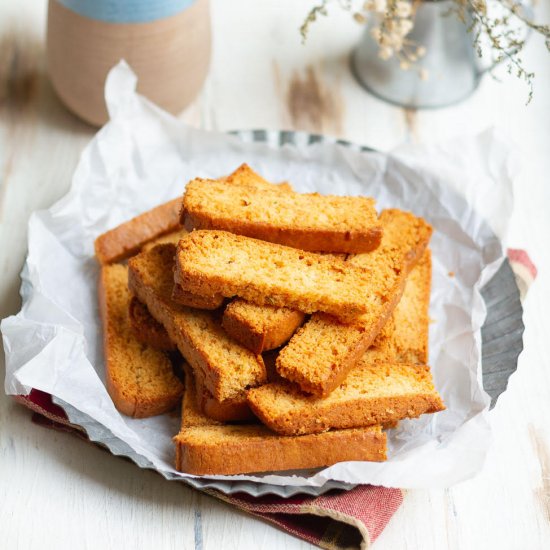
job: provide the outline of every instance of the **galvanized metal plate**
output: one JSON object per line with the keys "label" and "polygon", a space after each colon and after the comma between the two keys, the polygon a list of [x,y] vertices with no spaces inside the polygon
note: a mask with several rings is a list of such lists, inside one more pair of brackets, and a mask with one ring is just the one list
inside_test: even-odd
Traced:
{"label": "galvanized metal plate", "polygon": [[[509,376],[517,369],[517,359],[523,348],[522,338],[524,327],[522,319],[523,312],[518,287],[509,262],[505,261],[495,275],[484,287],[481,292],[487,306],[487,318],[482,330],[482,368],[484,388],[491,397],[491,408],[495,404],[498,397],[507,387]],[[303,486],[282,486],[244,481],[214,480],[200,477],[182,479],[170,474],[161,474],[168,479],[179,480],[199,490],[215,489],[226,494],[243,493],[253,496],[275,495],[286,498],[301,494],[316,496],[333,489],[349,490],[356,485],[331,480],[321,487]],[[103,426],[62,401],[55,399],[66,411],[71,422],[85,428],[91,440],[108,448],[114,455],[128,457],[141,468],[155,469],[148,460],[134,452],[127,444],[115,437]],[[369,148],[341,140],[330,139],[324,136],[299,132],[264,130],[235,131],[233,134],[248,142],[264,142],[273,146],[296,145],[302,146],[322,142],[333,143],[359,151],[373,151]]]}

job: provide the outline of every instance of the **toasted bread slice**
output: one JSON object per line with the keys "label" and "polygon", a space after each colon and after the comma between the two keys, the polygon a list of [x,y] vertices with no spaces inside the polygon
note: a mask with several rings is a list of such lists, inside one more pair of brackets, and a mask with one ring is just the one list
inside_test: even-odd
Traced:
{"label": "toasted bread slice", "polygon": [[402,298],[393,313],[392,318],[376,338],[372,345],[364,354],[363,359],[370,363],[381,362],[394,362],[416,364],[427,364],[428,360],[429,312],[431,281],[431,251],[427,249],[416,266],[411,272],[407,280]]}
{"label": "toasted bread slice", "polygon": [[177,349],[174,343],[170,339],[163,325],[161,324],[152,317],[146,306],[133,295],[130,299],[128,307],[128,316],[131,327],[137,340],[153,348],[164,351],[174,351]]}
{"label": "toasted bread slice", "polygon": [[[107,264],[121,261],[138,253],[142,248],[146,250],[158,244],[171,243],[176,243],[186,231],[180,224],[182,198],[176,198],[145,212],[97,237],[95,244],[96,257],[101,264]],[[281,184],[272,184],[263,179],[244,163],[230,175],[220,180],[230,183],[234,182],[262,188],[271,188],[276,187],[282,190],[292,190],[291,185],[285,182]]]}
{"label": "toasted bread slice", "polygon": [[136,418],[143,418],[158,415],[173,409],[180,401],[184,387],[174,374],[171,362],[165,354],[141,343],[135,337],[128,318],[128,304],[130,297],[127,287],[127,266],[115,265],[102,266],[99,281],[99,302],[103,328],[106,387],[116,407],[123,414]]}
{"label": "toasted bread slice", "polygon": [[209,296],[219,293],[227,297],[238,296],[254,304],[287,307],[307,313],[318,311],[328,312],[345,321],[355,321],[359,315],[363,314],[387,301],[389,292],[399,278],[400,252],[385,248],[378,256],[379,260],[374,268],[358,267],[338,257],[311,253],[226,232],[198,230],[191,233],[179,241],[177,249],[175,279],[183,288],[195,294]]}
{"label": "toasted bread slice", "polygon": [[186,388],[182,409],[182,426],[180,432],[174,439],[176,450],[176,470],[196,475],[226,475],[270,471],[277,471],[321,467],[345,461],[382,461],[386,459],[386,435],[379,426],[358,429],[336,430],[320,434],[288,437],[278,435],[261,425],[223,425],[207,417],[200,412],[195,400],[196,395],[192,379]]}
{"label": "toasted bread slice", "polygon": [[222,401],[216,400],[210,392],[206,388],[202,387],[200,391],[200,408],[207,417],[225,423],[258,422],[250,407],[245,394]]}
{"label": "toasted bread slice", "polygon": [[382,230],[374,205],[374,199],[365,197],[348,197],[290,192],[276,187],[266,188],[234,183],[230,185],[223,181],[196,179],[188,183],[184,194],[181,220],[187,229],[217,229],[309,251],[356,253],[371,251],[379,245],[382,237]]}
{"label": "toasted bread slice", "polygon": [[287,382],[270,383],[248,391],[248,399],[253,411],[266,426],[283,435],[295,435],[317,433],[336,428],[340,429],[390,423],[406,418],[416,418],[422,414],[437,412],[444,409],[443,403],[433,384],[428,366],[380,363],[372,365],[362,359],[359,363],[347,376],[344,382],[326,398],[318,398],[305,395],[295,386]]}
{"label": "toasted bread slice", "polygon": [[176,447],[176,470],[196,475],[226,475],[323,467],[346,461],[373,461],[380,462],[386,460],[386,435],[380,426],[345,430],[336,430],[323,433],[300,436],[281,436],[260,425],[216,425],[184,428],[174,439]]}
{"label": "toasted bread slice", "polygon": [[177,198],[145,212],[97,237],[95,241],[95,252],[98,260],[102,265],[120,261],[138,253],[145,244],[163,235],[174,231],[180,228],[180,217],[181,199]]}
{"label": "toasted bread slice", "polygon": [[184,364],[185,380],[185,390],[182,401],[181,412],[181,429],[190,427],[207,426],[213,426],[222,424],[222,422],[211,418],[205,415],[201,409],[194,372],[188,364]]}
{"label": "toasted bread slice", "polygon": [[172,244],[176,246],[180,239],[188,233],[182,226],[180,228],[167,234],[161,236],[145,244],[141,249],[146,251],[151,249],[158,245],[163,244]]}
{"label": "toasted bread slice", "polygon": [[[383,243],[386,246],[395,247],[399,248],[405,252],[405,269],[408,273],[417,265],[424,253],[430,241],[433,231],[432,226],[420,217],[416,217],[413,213],[397,209],[384,209],[380,215],[380,221],[383,227],[384,234]],[[360,255],[348,256],[348,261],[356,265],[360,265],[367,260],[368,256]]]}
{"label": "toasted bread slice", "polygon": [[353,325],[340,323],[332,317],[322,314],[314,314],[298,331],[281,351],[277,359],[277,369],[280,375],[298,384],[304,392],[311,393],[319,397],[326,396],[342,383],[347,374],[365,353],[393,312],[401,297],[408,274],[415,264],[416,259],[421,257],[428,244],[432,229],[425,221],[409,213],[397,210],[383,211],[381,217],[384,227],[384,237],[382,245],[374,252],[349,257],[346,263],[358,265],[371,272],[379,271],[378,265],[386,263],[385,254],[386,247],[400,252],[399,260],[393,263],[397,276],[386,280],[390,285],[380,292],[380,300],[372,302],[369,312]]}
{"label": "toasted bread slice", "polygon": [[172,292],[172,299],[175,303],[198,309],[215,310],[221,307],[224,302],[224,298],[221,294],[217,294],[210,296],[203,296],[194,294],[182,288],[178,283],[174,282]]}
{"label": "toasted bread slice", "polygon": [[[182,289],[181,286],[174,282],[172,292],[172,300],[178,304],[198,309],[215,310],[222,306],[224,301],[224,297],[218,294],[213,296],[199,296]],[[186,230],[182,229],[178,231],[157,239],[148,245],[143,247],[144,252],[150,250],[160,244],[171,247],[172,254],[175,258],[177,244],[181,238],[187,234]]]}
{"label": "toasted bread slice", "polygon": [[[204,296],[196,295],[181,288],[181,286],[174,282],[172,292],[172,299],[175,303],[198,309],[215,310],[222,306],[225,298],[219,294],[211,296]],[[176,246],[180,239],[188,233],[184,229],[160,238],[150,244],[159,243],[152,246],[147,245],[143,248],[144,252],[150,250],[159,244],[169,247],[174,258],[176,254]],[[169,253],[167,248],[165,253],[168,255]]]}
{"label": "toasted bread slice", "polygon": [[274,184],[266,180],[253,170],[250,166],[244,163],[222,181],[224,181],[229,184],[233,184],[253,186],[262,189],[271,188],[275,187],[283,191],[293,191],[291,184],[287,182],[283,182]]}
{"label": "toasted bread slice", "polygon": [[[235,171],[225,178],[218,180],[226,184],[235,184],[252,186],[259,189],[268,189],[276,187],[284,191],[292,191],[292,187],[286,182],[279,184],[272,184],[260,176],[255,172],[246,164],[242,164]],[[211,296],[197,296],[183,289],[179,284],[175,283],[172,296],[173,300],[177,303],[201,309],[218,309],[223,303],[224,297],[219,294]],[[173,243],[177,244],[178,240]]]}
{"label": "toasted bread slice", "polygon": [[260,353],[277,348],[289,340],[305,319],[305,314],[299,311],[271,306],[261,306],[239,299],[235,299],[225,308],[222,324],[227,333],[246,347],[256,353]]}
{"label": "toasted bread slice", "polygon": [[193,377],[195,390],[196,389],[195,400],[200,411],[209,418],[223,423],[230,422],[257,421],[257,419],[251,410],[247,400],[246,391],[243,390],[238,396],[222,401],[216,400],[211,393],[205,386],[204,382],[204,378],[200,370],[194,371],[188,366],[185,372],[186,378]]}
{"label": "toasted bread slice", "polygon": [[[302,324],[306,315],[296,310],[266,305],[260,306],[241,299],[234,299],[225,309],[222,323],[225,330],[235,339],[253,351],[260,353],[278,348],[288,341],[293,334]],[[340,259],[346,259],[346,254],[339,254]]]}
{"label": "toasted bread slice", "polygon": [[266,379],[266,371],[261,355],[256,355],[233,340],[225,333],[217,316],[211,312],[193,309],[174,304],[171,298],[173,282],[173,250],[171,245],[159,245],[151,250],[140,254],[129,260],[129,271],[128,284],[130,289],[148,308],[153,317],[164,326],[170,338],[177,346],[183,356],[195,371],[200,371],[204,378],[204,383],[216,400],[221,401],[239,396],[245,389],[264,383]]}

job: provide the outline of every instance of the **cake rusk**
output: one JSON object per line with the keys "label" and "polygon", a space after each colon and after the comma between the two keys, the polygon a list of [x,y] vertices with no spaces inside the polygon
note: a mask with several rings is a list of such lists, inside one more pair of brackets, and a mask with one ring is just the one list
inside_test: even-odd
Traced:
{"label": "cake rusk", "polygon": [[254,304],[286,307],[308,313],[319,311],[330,313],[343,321],[353,322],[360,315],[380,306],[388,300],[389,293],[399,279],[401,260],[399,251],[387,248],[380,254],[375,268],[356,266],[336,256],[317,254],[222,231],[212,230],[199,230],[191,232],[178,242],[176,257],[175,281],[185,289],[195,294],[209,296],[219,293],[226,297],[238,296]]}
{"label": "cake rusk", "polygon": [[[198,295],[183,289],[179,284],[174,281],[173,283],[171,296],[173,301],[178,304],[198,309],[211,310],[215,310],[221,307],[224,302],[224,296],[217,294],[210,296]],[[175,258],[176,247],[172,244],[173,248]]]}
{"label": "cake rusk", "polygon": [[216,400],[208,390],[201,386],[200,397],[200,404],[202,412],[208,417],[223,423],[257,422],[257,418],[252,411],[247,400],[245,392],[237,397],[232,398],[221,401]]}
{"label": "cake rusk", "polygon": [[[224,301],[224,297],[220,295],[210,296],[198,296],[182,289],[178,284],[174,283],[172,293],[172,297],[173,301],[179,304],[199,309],[214,310],[222,306]],[[175,256],[177,243],[187,234],[186,230],[182,228],[179,230],[160,237],[149,243],[143,247],[143,251],[148,251],[160,244],[173,246],[173,255]]]}
{"label": "cake rusk", "polygon": [[187,229],[216,229],[313,252],[328,252],[357,253],[371,251],[379,245],[382,237],[382,229],[376,212],[374,199],[360,196],[352,197],[297,193],[274,187],[266,188],[234,183],[230,185],[222,181],[197,178],[187,184],[183,199],[181,222]]}
{"label": "cake rusk", "polygon": [[182,237],[188,233],[183,227],[179,227],[178,229],[169,233],[162,235],[143,245],[142,250],[146,251],[151,249],[158,245],[163,244],[173,244],[175,247],[179,241]]}
{"label": "cake rusk", "polygon": [[128,306],[128,318],[132,329],[137,340],[156,349],[164,351],[174,351],[178,348],[171,340],[163,325],[158,322],[150,313],[145,305],[136,296],[131,296]]}
{"label": "cake rusk", "polygon": [[[196,393],[196,402],[201,412],[208,417],[219,422],[226,423],[244,422],[246,421],[258,423],[259,421],[250,408],[247,398],[246,391],[244,391],[235,397],[221,401],[216,400],[204,384],[204,379],[200,371],[194,371],[188,366],[195,383]],[[276,381],[280,379],[275,370],[275,360],[276,352],[268,352],[262,355],[266,369],[268,381]]]}
{"label": "cake rusk", "polygon": [[[94,244],[96,256],[100,264],[106,264],[118,262],[137,254],[141,249],[149,249],[158,244],[169,242],[176,244],[182,234],[186,232],[180,223],[182,199],[178,197],[143,213],[121,224],[97,237]],[[218,181],[241,183],[260,188],[278,188],[282,190],[292,190],[289,183],[273,184],[262,178],[247,165],[243,164],[227,177],[223,177]]]}
{"label": "cake rusk", "polygon": [[145,244],[165,234],[173,232],[180,228],[180,220],[181,198],[177,198],[160,205],[137,216],[98,236],[94,244],[96,256],[100,264],[107,264],[121,261],[138,253]]}
{"label": "cake rusk", "polygon": [[224,422],[213,419],[205,415],[199,404],[197,385],[193,369],[188,364],[184,364],[185,386],[185,391],[182,399],[181,408],[181,420],[180,424],[181,430],[188,427],[209,426],[221,425]]}
{"label": "cake rusk", "polygon": [[[286,308],[266,305],[262,306],[237,298],[229,303],[225,309],[222,322],[224,329],[235,339],[253,351],[260,353],[278,348],[288,341],[295,332],[303,323],[306,315],[299,311]],[[337,254],[339,258],[346,259],[346,254]]]}
{"label": "cake rusk", "polygon": [[287,345],[282,348],[276,360],[276,368],[280,376],[299,385],[302,391],[321,397],[327,396],[342,383],[348,373],[361,358],[390,317],[402,294],[402,285],[397,285],[391,298],[378,307],[373,309],[369,318],[355,324],[342,324],[333,317],[322,313],[315,314],[296,332]]}
{"label": "cake rusk", "polygon": [[174,304],[171,297],[173,282],[173,268],[174,262],[172,245],[159,245],[151,250],[143,252],[129,260],[128,285],[130,289],[146,306],[155,319],[164,326],[170,338],[177,346],[182,355],[195,371],[200,371],[204,378],[204,384],[216,400],[221,401],[241,395],[245,389],[259,385],[266,381],[266,370],[261,356],[255,354],[229,337],[222,328],[220,319],[212,312],[194,309]]}
{"label": "cake rusk", "polygon": [[[383,244],[387,246],[398,247],[404,252],[405,271],[410,272],[419,261],[423,255],[430,241],[433,232],[433,228],[425,219],[416,216],[410,212],[393,208],[391,209],[384,209],[381,213],[379,218],[384,230]],[[352,264],[360,265],[368,256],[360,255],[351,255],[347,258]]]}
{"label": "cake rusk", "polygon": [[390,320],[376,338],[373,343],[363,356],[364,360],[371,363],[380,362],[392,362],[416,364],[428,364],[428,357],[429,326],[430,324],[429,313],[431,282],[431,252],[428,248],[408,277],[402,297]]}
{"label": "cake rusk", "polygon": [[235,299],[227,305],[224,311],[222,322],[222,326],[230,336],[255,353],[260,353],[277,348],[287,342],[304,321],[305,313],[287,308],[276,307],[267,305],[261,306],[239,299]]}
{"label": "cake rusk", "polygon": [[128,318],[128,304],[130,297],[127,286],[128,271],[126,266],[117,264],[101,266],[98,287],[99,306],[103,328],[103,339],[105,362],[105,376],[107,390],[116,408],[125,415],[136,418],[144,418],[161,414],[171,410],[179,403],[184,387],[174,373],[171,361],[166,354],[142,343],[136,339]]}
{"label": "cake rusk", "polygon": [[388,265],[386,250],[399,251],[397,261],[394,252],[391,263],[396,275],[387,280],[388,286],[380,291],[380,300],[372,302],[368,314],[364,315],[354,324],[343,324],[333,317],[320,313],[315,314],[299,329],[280,353],[276,363],[278,373],[283,377],[298,384],[303,391],[320,397],[326,396],[342,382],[347,374],[365,353],[390,317],[399,302],[405,286],[407,276],[428,245],[432,230],[431,226],[421,219],[407,212],[398,210],[382,211],[381,218],[384,228],[384,238],[381,246],[374,252],[347,257],[346,263],[362,267],[369,272],[380,272],[380,265]]}
{"label": "cake rusk", "polygon": [[280,471],[328,466],[339,462],[350,461],[386,461],[387,445],[387,437],[379,425],[365,428],[329,431],[324,433],[300,436],[280,436],[261,424],[249,425],[222,424],[205,416],[198,407],[195,400],[196,392],[193,386],[194,382],[191,377],[187,382],[182,407],[182,420],[180,432],[173,439],[176,450],[175,467],[179,471],[195,475],[228,475],[272,471]]}
{"label": "cake rusk", "polygon": [[253,186],[262,189],[271,188],[275,187],[282,191],[293,191],[293,188],[289,182],[273,183],[269,182],[252,169],[248,164],[243,163],[227,177],[222,179],[227,183],[232,184]]}
{"label": "cake rusk", "polygon": [[331,429],[341,429],[363,427],[371,425],[391,423],[406,418],[416,418],[422,414],[439,412],[445,408],[441,399],[434,387],[429,367],[422,365],[411,365],[392,363],[369,364],[364,358],[348,373],[343,383],[323,399],[306,395],[293,384],[286,382],[270,383],[248,391],[248,400],[253,411],[264,424],[281,435],[296,435],[318,433]]}
{"label": "cake rusk", "polygon": [[[235,184],[252,186],[261,189],[277,188],[284,191],[292,191],[292,187],[289,183],[285,182],[278,184],[270,183],[255,172],[247,165],[247,164],[243,164],[228,176],[215,181],[220,181],[227,185]],[[180,285],[175,283],[172,296],[173,300],[178,303],[200,309],[208,309],[213,310],[222,306],[224,301],[224,297],[218,294],[210,296],[198,296],[182,289]],[[179,240],[187,231],[183,228],[182,231],[178,232],[179,238],[168,241],[176,244]]]}
{"label": "cake rusk", "polygon": [[238,396],[221,401],[216,400],[204,384],[204,378],[200,370],[193,371],[188,365],[185,370],[186,380],[191,376],[193,377],[195,390],[195,400],[200,411],[209,418],[223,423],[230,422],[257,421],[256,417],[250,408],[245,391],[242,391]]}
{"label": "cake rusk", "polygon": [[[155,348],[166,351],[174,351],[178,348],[171,340],[163,325],[157,321],[150,313],[145,305],[134,296],[130,300],[128,313],[131,325],[138,340]],[[202,309],[209,309],[208,307]]]}

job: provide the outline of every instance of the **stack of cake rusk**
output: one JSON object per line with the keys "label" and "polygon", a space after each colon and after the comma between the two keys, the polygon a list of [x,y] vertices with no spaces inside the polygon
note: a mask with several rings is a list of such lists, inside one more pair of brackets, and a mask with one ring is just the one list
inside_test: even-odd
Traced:
{"label": "stack of cake rusk", "polygon": [[188,184],[183,197],[161,205],[97,237],[94,247],[100,264],[99,299],[103,325],[107,389],[120,413],[138,418],[161,414],[182,405],[181,431],[174,438],[177,470],[197,475],[234,474],[322,467],[344,461],[382,461],[387,458],[386,431],[403,419],[444,410],[444,404],[434,386],[428,365],[428,314],[431,281],[430,224],[410,213],[393,208],[377,214],[373,198],[298,193],[287,183],[271,184],[244,164],[233,173],[217,180],[195,179]]}

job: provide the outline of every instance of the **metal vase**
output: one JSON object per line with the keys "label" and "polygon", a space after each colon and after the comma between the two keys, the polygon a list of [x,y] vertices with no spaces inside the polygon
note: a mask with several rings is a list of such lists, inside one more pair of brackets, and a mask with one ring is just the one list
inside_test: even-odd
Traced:
{"label": "metal vase", "polygon": [[[463,100],[475,90],[485,70],[479,66],[477,55],[473,46],[473,36],[468,31],[469,21],[463,22],[450,9],[456,5],[452,0],[426,1],[417,4],[413,30],[407,36],[411,41],[426,48],[426,55],[417,61],[411,69],[405,70],[400,68],[399,60],[393,57],[385,61],[379,57],[379,47],[370,32],[375,22],[368,22],[362,40],[352,55],[352,66],[355,76],[363,87],[376,96],[391,103],[408,108],[433,108],[446,106]],[[421,78],[420,71],[425,72],[425,79]]]}

